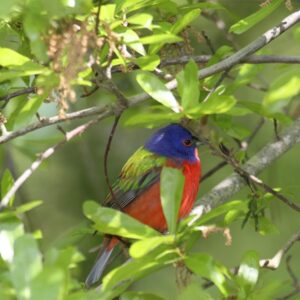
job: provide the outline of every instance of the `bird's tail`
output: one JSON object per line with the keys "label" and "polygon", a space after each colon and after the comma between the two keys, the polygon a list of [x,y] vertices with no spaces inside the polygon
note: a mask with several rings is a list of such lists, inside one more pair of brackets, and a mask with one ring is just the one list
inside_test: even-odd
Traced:
{"label": "bird's tail", "polygon": [[118,240],[114,238],[110,238],[105,241],[104,241],[102,249],[101,249],[99,254],[93,267],[86,279],[85,283],[86,287],[90,287],[98,281],[100,280],[106,267],[113,250],[115,246],[118,242]]}

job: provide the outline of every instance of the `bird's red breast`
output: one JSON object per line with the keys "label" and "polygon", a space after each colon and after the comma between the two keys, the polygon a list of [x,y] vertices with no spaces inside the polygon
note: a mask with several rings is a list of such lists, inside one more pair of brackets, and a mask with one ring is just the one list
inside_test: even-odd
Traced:
{"label": "bird's red breast", "polygon": [[[161,204],[160,195],[160,183],[158,182],[153,185],[146,191],[138,197],[134,201],[124,208],[124,212],[143,223],[160,231],[165,231],[167,227]],[[183,194],[179,214],[179,218],[182,218],[190,212],[196,199],[201,173],[201,164],[198,155],[197,149],[195,149],[195,155],[198,159],[193,163],[186,161],[179,163],[171,159],[167,160],[166,166],[177,168],[182,170],[185,180]]]}

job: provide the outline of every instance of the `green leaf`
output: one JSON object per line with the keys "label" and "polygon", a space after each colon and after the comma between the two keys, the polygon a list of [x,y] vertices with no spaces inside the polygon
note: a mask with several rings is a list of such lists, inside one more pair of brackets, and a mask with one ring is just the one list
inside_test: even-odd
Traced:
{"label": "green leaf", "polygon": [[[175,43],[183,41],[181,40],[183,39],[173,34],[167,33],[165,34],[154,34],[149,36],[141,37],[139,40],[133,41],[130,43],[128,43],[129,45],[135,43],[139,42],[145,45],[148,44],[154,44],[161,43],[165,44],[170,43]],[[156,54],[152,50],[150,54]]]}
{"label": "green leaf", "polygon": [[221,205],[204,214],[197,222],[195,222],[194,226],[200,226],[206,224],[213,219],[219,216],[227,213],[232,210],[239,210],[246,211],[248,210],[248,206],[247,201],[243,200],[234,200]]}
{"label": "green leaf", "polygon": [[130,24],[139,25],[143,26],[143,28],[147,28],[150,29],[152,24],[153,17],[151,14],[145,13],[140,13],[131,16],[127,18],[127,22]]}
{"label": "green leaf", "polygon": [[34,95],[34,96],[27,100],[23,106],[18,113],[16,117],[16,121],[19,123],[23,123],[27,122],[32,119],[33,115],[34,117],[40,107],[43,103],[44,98],[45,99],[44,95]]}
{"label": "green leaf", "polygon": [[[9,263],[11,263],[13,259],[14,255],[14,244],[16,239],[17,239],[24,234],[24,225],[17,221],[18,220],[12,221],[10,219],[10,222],[4,223],[3,220],[0,224],[0,255],[3,260]],[[0,216],[4,214],[3,211],[0,215]]]}
{"label": "green leaf", "polygon": [[146,93],[148,93],[151,97],[165,106],[171,108],[174,112],[179,113],[181,110],[181,108],[170,90],[167,89],[163,82],[154,75],[149,72],[143,71],[141,71],[137,74],[136,79],[138,83]]}
{"label": "green leaf", "polygon": [[193,117],[191,118],[196,118],[203,115],[218,114],[226,113],[227,112],[232,108],[233,108],[237,101],[234,97],[235,96],[223,95],[219,95],[215,93],[214,94],[210,96],[208,100],[204,102],[201,102],[198,106],[187,111],[186,112],[187,115]]}
{"label": "green leaf", "polygon": [[260,217],[258,223],[258,231],[261,235],[266,236],[264,235],[276,234],[280,233],[280,232],[276,225],[269,219],[265,217]]}
{"label": "green leaf", "polygon": [[181,75],[177,76],[178,88],[179,93],[181,97],[181,103],[184,110],[186,110],[190,108],[193,108],[199,104],[199,83],[197,74],[198,72],[198,68],[196,63],[192,60],[191,59],[187,65],[183,68],[185,69],[181,72]]}
{"label": "green leaf", "polygon": [[[1,24],[0,27],[0,47],[7,48],[15,50],[18,50],[21,44],[21,37],[16,31],[11,28],[9,24]],[[0,9],[1,11],[1,7]]]}
{"label": "green leaf", "polygon": [[103,291],[108,291],[106,290],[112,289],[121,283],[127,282],[131,283],[157,269],[161,268],[166,265],[173,263],[179,259],[178,252],[174,250],[164,251],[166,252],[160,253],[154,257],[150,255],[144,257],[140,259],[135,259],[128,262],[114,269],[106,275],[103,279],[102,283],[102,287]]}
{"label": "green leaf", "polygon": [[13,50],[8,48],[0,48],[0,65],[4,67],[19,66],[23,65],[27,62],[30,62],[30,59],[28,57],[24,56]]}
{"label": "green leaf", "polygon": [[161,236],[149,238],[142,240],[136,242],[132,244],[129,250],[130,256],[134,258],[140,258],[146,255],[156,249],[162,245],[167,245],[169,246],[173,244],[175,240],[175,236],[173,235],[168,235],[166,236]]}
{"label": "green leaf", "polygon": [[130,29],[128,29],[124,32],[119,34],[124,40],[124,43],[127,44],[127,45],[138,53],[142,55],[145,55],[146,53],[142,43],[139,41],[139,37],[136,32]]}
{"label": "green leaf", "polygon": [[24,204],[17,207],[15,211],[17,215],[18,214],[21,214],[29,211],[39,206],[43,203],[41,200],[34,200],[36,201],[32,201]]}
{"label": "green leaf", "polygon": [[185,258],[185,263],[188,268],[194,273],[210,280],[219,288],[223,295],[228,296],[228,292],[225,285],[225,277],[228,273],[225,267],[220,265],[209,255],[204,253],[194,253]]}
{"label": "green leaf", "polygon": [[196,19],[200,14],[201,10],[197,8],[197,9],[192,10],[187,13],[181,17],[178,18],[178,19],[171,28],[171,32],[175,34],[176,34],[180,33],[183,29]]}
{"label": "green leaf", "polygon": [[43,299],[52,300],[63,300],[64,298],[65,281],[66,279],[62,270],[57,268],[52,267],[48,267],[41,272],[33,281],[31,285],[31,291],[30,300],[39,300]]}
{"label": "green leaf", "polygon": [[134,60],[134,61],[142,70],[147,71],[153,71],[160,63],[160,57],[157,55],[149,55],[151,56],[146,56],[140,57]]}
{"label": "green leaf", "polygon": [[42,257],[39,251],[37,243],[35,239],[29,234],[25,234],[16,240],[14,246],[14,255],[13,260],[10,266],[11,279],[17,293],[18,299],[24,300],[27,299],[31,299],[30,284],[33,279],[41,272],[42,268]]}
{"label": "green leaf", "polygon": [[262,8],[261,8],[256,12],[232,25],[229,30],[229,32],[233,32],[234,33],[239,34],[243,33],[251,28],[258,23],[263,20],[280,6],[280,4],[285,0],[271,0],[273,1],[269,3]]}
{"label": "green leaf", "polygon": [[157,236],[160,234],[150,227],[141,223],[128,215],[117,210],[105,207],[102,207],[94,201],[86,201],[83,206],[83,210],[86,217],[94,222],[94,228],[104,233],[109,234],[116,235],[128,238],[139,239],[143,239],[147,237],[152,237]]}
{"label": "green leaf", "polygon": [[[13,186],[14,182],[13,176],[12,175],[9,169],[6,169],[2,177],[1,184],[1,198],[3,198],[11,188]],[[14,195],[10,198],[9,203],[10,207],[13,203],[15,197]]]}
{"label": "green leaf", "polygon": [[244,256],[241,264],[238,271],[238,281],[245,291],[245,294],[248,295],[249,293],[257,283],[259,275],[259,257],[256,251],[248,251]]}
{"label": "green leaf", "polygon": [[[183,16],[178,18],[178,20],[174,23],[170,29],[170,31],[171,33],[176,35],[179,33],[187,26],[199,16],[201,10],[199,9],[195,9],[188,12]],[[157,45],[155,45],[149,49],[150,53],[153,54],[157,53],[162,47],[166,42],[162,40],[161,39],[161,43]],[[175,42],[180,42],[178,41],[172,41]]]}
{"label": "green leaf", "polygon": [[168,225],[168,229],[171,234],[176,233],[177,224],[180,205],[182,198],[184,184],[185,178],[183,175],[182,170],[177,169],[168,167],[163,167],[160,178],[161,179],[160,184],[160,192],[161,202],[164,214]]}
{"label": "green leaf", "polygon": [[271,85],[263,100],[263,106],[267,106],[274,103],[274,104],[279,101],[287,101],[291,99],[293,97],[300,93],[300,73],[299,68],[294,68],[296,69],[290,69],[286,72],[282,73],[279,77],[274,80]]}

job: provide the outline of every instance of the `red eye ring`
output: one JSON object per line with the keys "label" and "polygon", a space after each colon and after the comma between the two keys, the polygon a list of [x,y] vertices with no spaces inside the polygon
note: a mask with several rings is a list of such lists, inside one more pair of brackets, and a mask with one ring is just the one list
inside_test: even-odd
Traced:
{"label": "red eye ring", "polygon": [[192,140],[188,139],[186,139],[182,141],[183,145],[187,147],[191,147],[193,143],[192,144]]}

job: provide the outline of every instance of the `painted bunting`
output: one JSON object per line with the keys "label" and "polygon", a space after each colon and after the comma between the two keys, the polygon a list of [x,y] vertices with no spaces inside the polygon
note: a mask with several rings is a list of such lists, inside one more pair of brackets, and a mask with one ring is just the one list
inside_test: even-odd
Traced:
{"label": "painted bunting", "polygon": [[[176,168],[181,170],[185,178],[182,199],[178,219],[182,218],[188,214],[191,210],[197,195],[201,173],[201,164],[198,156],[197,143],[200,141],[195,137],[185,128],[178,124],[171,124],[159,130],[152,135],[143,147],[141,147],[132,155],[124,166],[117,180],[112,187],[114,196],[110,195],[105,200],[105,206],[121,210],[137,220],[154,228],[159,231],[164,232],[167,228],[166,222],[163,212],[160,197],[160,174],[164,166]],[[107,235],[104,239],[100,252],[96,261],[86,280],[86,286],[89,287],[95,283],[100,279],[114,248],[120,241],[118,237]]]}

